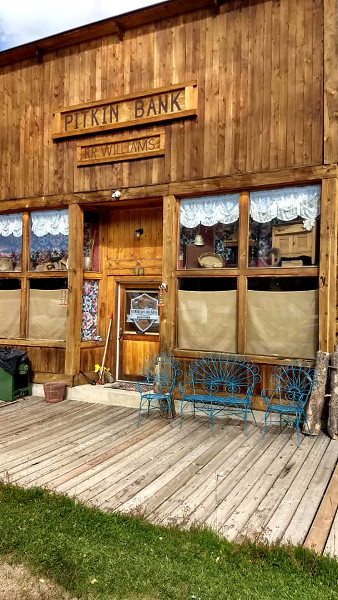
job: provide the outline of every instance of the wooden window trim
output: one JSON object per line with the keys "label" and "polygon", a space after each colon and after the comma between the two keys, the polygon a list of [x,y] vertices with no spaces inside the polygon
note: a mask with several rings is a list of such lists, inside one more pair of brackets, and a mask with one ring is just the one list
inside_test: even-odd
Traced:
{"label": "wooden window trim", "polygon": [[[248,280],[255,278],[287,277],[302,278],[318,277],[323,270],[322,266],[323,262],[322,249],[320,249],[320,266],[309,266],[284,268],[274,267],[268,268],[249,267],[249,211],[250,191],[244,190],[239,192],[238,261],[237,267],[217,270],[209,269],[177,269],[177,264],[180,226],[179,219],[179,208],[180,198],[170,196],[176,200],[175,211],[177,237],[174,255],[175,265],[172,272],[175,282],[176,293],[175,308],[175,327],[172,350],[177,357],[190,357],[195,358],[203,354],[203,351],[184,350],[177,348],[177,292],[179,279],[194,278],[236,278],[237,282],[237,352],[246,355],[256,362],[270,364],[281,364],[287,360],[280,357],[252,355],[246,354],[247,332],[247,310]],[[328,226],[326,222],[326,212],[323,208],[324,199],[323,197],[325,188],[331,185],[323,181],[321,193],[321,236]],[[319,333],[318,347],[327,346],[327,337]],[[325,301],[323,292],[320,297],[319,313],[322,306]],[[319,322],[323,321],[323,317],[319,317]],[[327,270],[327,263],[323,269]],[[286,186],[293,185],[287,182]]]}

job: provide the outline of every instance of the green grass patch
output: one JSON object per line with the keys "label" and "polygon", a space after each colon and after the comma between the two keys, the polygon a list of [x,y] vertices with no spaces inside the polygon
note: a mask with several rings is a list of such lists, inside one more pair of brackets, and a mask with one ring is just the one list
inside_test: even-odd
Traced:
{"label": "green grass patch", "polygon": [[78,598],[93,598],[103,600],[329,600],[338,600],[338,562],[327,557],[319,557],[301,548],[266,547],[252,544],[237,545],[229,543],[207,530],[181,531],[177,528],[162,528],[154,526],[141,519],[112,513],[108,514],[79,504],[64,496],[50,494],[40,489],[25,490],[10,485],[0,484],[0,554],[27,565],[32,572],[52,579]]}

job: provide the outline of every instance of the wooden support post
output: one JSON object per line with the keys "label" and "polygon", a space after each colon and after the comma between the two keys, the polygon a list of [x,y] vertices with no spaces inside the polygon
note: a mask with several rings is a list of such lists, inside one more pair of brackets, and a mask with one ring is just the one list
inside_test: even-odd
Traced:
{"label": "wooden support post", "polygon": [[[21,277],[21,294],[20,317],[20,338],[28,338],[28,316],[29,294],[29,285],[27,276]],[[26,275],[29,268],[29,260],[30,256],[29,247],[29,220],[30,218],[29,213],[25,212],[22,216],[22,238],[23,242],[22,247],[22,255],[21,259],[22,269],[22,273]]]}
{"label": "wooden support post", "polygon": [[319,350],[331,353],[335,344],[336,332],[337,276],[337,245],[338,223],[338,179],[331,179],[322,181],[321,219],[320,240],[319,290]]}
{"label": "wooden support post", "polygon": [[[177,292],[176,279],[173,274],[177,267],[178,249],[179,206],[175,196],[171,195],[163,197],[163,241],[162,274],[162,280],[168,290],[163,292],[163,306],[160,310],[160,345],[161,351],[171,354],[175,345],[176,339],[176,296]],[[173,400],[172,405],[172,417],[176,416],[175,404]]]}
{"label": "wooden support post", "polygon": [[[247,328],[247,277],[243,275],[238,276],[237,299],[237,351],[241,354],[245,354],[246,350]],[[249,196],[248,192],[240,193],[240,213],[238,239],[239,240],[238,251],[238,268],[242,270],[246,269],[248,265],[248,251],[249,229]]]}
{"label": "wooden support post", "polygon": [[162,279],[168,290],[163,292],[163,301],[164,305],[161,309],[160,326],[161,351],[171,353],[175,345],[175,337],[176,331],[175,327],[176,305],[176,289],[174,273],[177,265],[178,249],[178,204],[174,195],[163,197],[163,250]]}
{"label": "wooden support post", "polygon": [[338,345],[336,345],[334,351],[331,356],[330,391],[329,409],[328,420],[328,433],[332,439],[338,439]]}
{"label": "wooden support post", "polygon": [[69,206],[69,232],[68,255],[68,301],[67,316],[66,339],[65,370],[65,374],[71,376],[78,375],[80,368],[80,347],[81,327],[82,305],[83,254],[83,214],[80,206],[75,204]]}

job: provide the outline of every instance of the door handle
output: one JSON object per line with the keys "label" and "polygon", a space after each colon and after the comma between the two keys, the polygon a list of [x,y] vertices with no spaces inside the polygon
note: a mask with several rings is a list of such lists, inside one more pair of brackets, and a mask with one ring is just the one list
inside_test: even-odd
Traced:
{"label": "door handle", "polygon": [[120,328],[118,338],[121,339],[123,335],[123,330],[124,329]]}

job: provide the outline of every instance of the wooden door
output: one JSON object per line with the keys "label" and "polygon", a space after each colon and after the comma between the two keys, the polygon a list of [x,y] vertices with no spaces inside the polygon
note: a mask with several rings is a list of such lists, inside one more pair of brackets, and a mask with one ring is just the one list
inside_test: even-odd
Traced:
{"label": "wooden door", "polygon": [[118,380],[125,380],[134,381],[141,378],[140,374],[143,363],[147,357],[160,351],[159,322],[158,293],[159,289],[155,284],[140,284],[120,284],[119,293],[119,324],[118,347]]}

